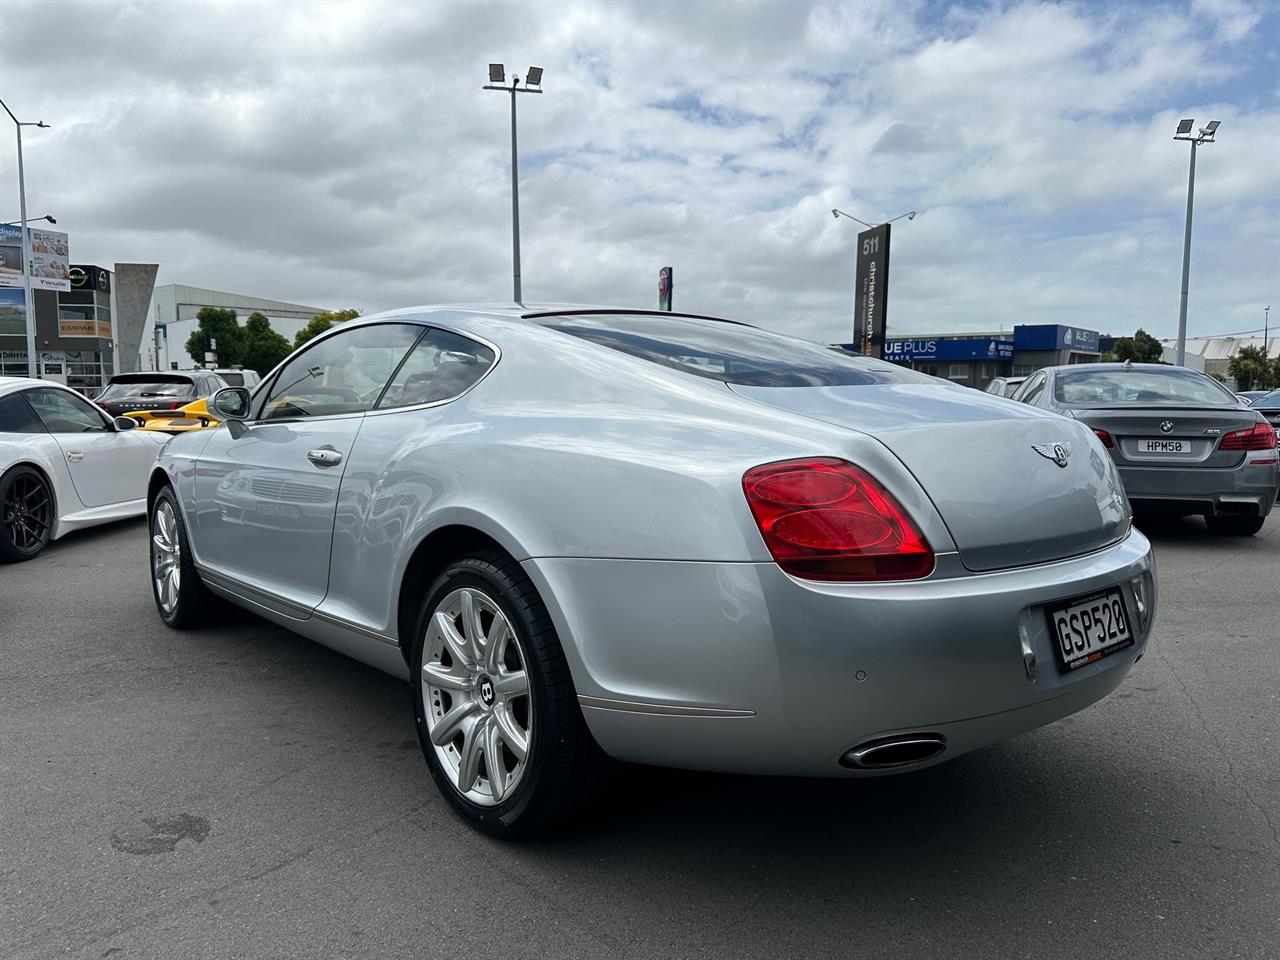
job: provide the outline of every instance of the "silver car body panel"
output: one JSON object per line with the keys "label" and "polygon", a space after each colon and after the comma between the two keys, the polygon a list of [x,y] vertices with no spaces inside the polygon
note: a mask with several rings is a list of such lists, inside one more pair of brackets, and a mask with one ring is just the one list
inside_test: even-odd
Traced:
{"label": "silver car body panel", "polygon": [[[325,505],[335,486],[328,551],[319,499],[288,483],[254,484],[264,476],[300,479],[322,472],[304,459],[312,439],[253,437],[266,426],[314,430],[337,418],[254,425],[237,441],[225,427],[173,437],[159,464],[178,492],[196,562],[213,590],[274,621],[397,676],[408,677],[399,614],[402,587],[416,550],[434,534],[459,525],[485,534],[523,565],[553,616],[590,729],[608,752],[630,759],[727,771],[856,775],[836,763],[840,754],[868,737],[910,728],[946,735],[946,757],[1077,710],[1113,689],[1144,648],[1155,603],[1151,549],[1141,534],[1112,525],[1107,511],[1124,502],[1113,473],[1089,468],[1090,438],[1080,425],[975,391],[946,387],[833,397],[834,410],[768,400],[533,324],[511,306],[399,311],[373,319],[427,323],[500,347],[500,359],[480,383],[449,403],[345,417],[342,474],[326,482]],[[743,473],[761,463],[809,456],[841,456],[873,474],[912,515],[938,556],[931,576],[911,583],[821,584],[791,578],[772,562],[741,491]],[[1121,588],[1137,633],[1135,646],[1066,675],[1057,673],[1044,606],[1112,587]],[[982,449],[954,453],[955,495],[930,488],[926,433],[931,416],[937,436],[985,427]],[[1042,474],[1072,487],[1064,506],[1046,495],[1047,517],[1036,518],[1020,491]],[[991,504],[1016,503],[1013,547],[981,541],[980,520],[999,522]],[[1076,447],[1067,471],[1031,448],[1067,437]],[[1148,581],[1149,616],[1139,629],[1130,580]],[[1022,655],[1032,643],[1040,666],[1030,678]],[[1009,569],[975,573],[973,555]],[[271,455],[234,451],[249,439]],[[327,555],[325,584],[310,572]],[[220,530],[229,509],[240,522]],[[211,523],[224,540],[205,541]]]}

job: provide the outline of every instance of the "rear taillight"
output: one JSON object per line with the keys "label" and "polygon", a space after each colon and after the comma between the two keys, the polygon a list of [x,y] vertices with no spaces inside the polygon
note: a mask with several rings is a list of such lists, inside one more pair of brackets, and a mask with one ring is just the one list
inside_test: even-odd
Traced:
{"label": "rear taillight", "polygon": [[1104,430],[1095,428],[1093,431],[1106,448],[1110,449],[1114,448],[1114,442],[1110,434]]}
{"label": "rear taillight", "polygon": [[1255,424],[1252,428],[1231,432],[1222,437],[1218,449],[1224,451],[1249,451],[1274,449],[1277,445],[1277,435],[1273,427],[1264,420]]}
{"label": "rear taillight", "polygon": [[168,409],[173,410],[177,410],[182,406],[182,402],[174,402],[170,404]]}
{"label": "rear taillight", "polygon": [[865,471],[848,462],[830,457],[776,462],[751,469],[743,476],[743,486],[749,506],[772,556],[782,569],[800,578],[829,581],[865,581],[918,579],[929,575],[934,567],[934,554],[918,527],[889,492]]}

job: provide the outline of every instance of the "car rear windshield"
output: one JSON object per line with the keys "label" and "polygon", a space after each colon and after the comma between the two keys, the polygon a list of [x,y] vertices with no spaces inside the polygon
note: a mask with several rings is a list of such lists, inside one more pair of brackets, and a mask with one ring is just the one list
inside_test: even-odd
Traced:
{"label": "car rear windshield", "polygon": [[238,372],[223,371],[218,374],[229,386],[243,387],[245,384],[245,378],[243,374]]}
{"label": "car rear windshield", "polygon": [[194,385],[191,379],[186,377],[149,374],[117,376],[108,384],[98,399],[144,398],[155,397],[191,397],[195,395]]}
{"label": "car rear windshield", "polygon": [[1259,397],[1252,401],[1251,406],[1258,407],[1271,407],[1280,406],[1280,390],[1276,390]]}
{"label": "car rear windshield", "polygon": [[817,343],[787,337],[737,323],[686,317],[622,314],[559,315],[529,317],[538,324],[686,373],[731,384],[766,387],[809,387],[926,382],[934,382],[926,375]]}
{"label": "car rear windshield", "polygon": [[1063,404],[1091,406],[1125,405],[1238,406],[1238,402],[1231,393],[1211,378],[1195,371],[1172,367],[1165,369],[1141,368],[1061,371],[1056,376],[1054,386],[1056,399]]}

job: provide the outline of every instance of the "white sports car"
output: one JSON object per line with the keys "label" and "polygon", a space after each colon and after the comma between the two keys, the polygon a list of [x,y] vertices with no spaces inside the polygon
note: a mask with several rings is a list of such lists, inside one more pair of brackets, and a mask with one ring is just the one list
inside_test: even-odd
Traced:
{"label": "white sports car", "polygon": [[0,562],[18,562],[36,557],[50,541],[78,528],[145,514],[148,476],[160,448],[169,440],[168,434],[136,430],[137,421],[122,417],[113,420],[74,390],[53,382],[0,376]]}

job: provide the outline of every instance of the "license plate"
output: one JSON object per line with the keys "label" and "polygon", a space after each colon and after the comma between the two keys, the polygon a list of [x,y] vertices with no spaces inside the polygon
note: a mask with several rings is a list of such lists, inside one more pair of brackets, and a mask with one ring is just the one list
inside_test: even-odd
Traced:
{"label": "license plate", "polygon": [[1192,451],[1190,442],[1185,440],[1148,439],[1139,441],[1139,451],[1143,453],[1178,454],[1190,454]]}
{"label": "license plate", "polygon": [[1054,640],[1060,665],[1064,672],[1074,670],[1118,651],[1132,644],[1134,640],[1120,590],[1114,588],[1096,594],[1071,600],[1048,611],[1051,634]]}

